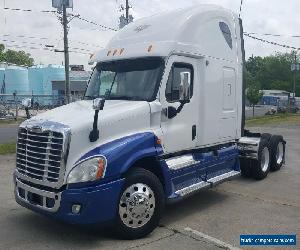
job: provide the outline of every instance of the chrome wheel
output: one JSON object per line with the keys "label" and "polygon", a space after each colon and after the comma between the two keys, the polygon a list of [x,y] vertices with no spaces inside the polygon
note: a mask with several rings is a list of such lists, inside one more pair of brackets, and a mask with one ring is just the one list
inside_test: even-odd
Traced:
{"label": "chrome wheel", "polygon": [[261,163],[261,168],[263,172],[266,172],[268,169],[270,161],[270,157],[268,148],[266,147],[262,150]]}
{"label": "chrome wheel", "polygon": [[276,162],[278,165],[282,164],[284,156],[284,146],[282,142],[279,142],[277,147],[276,156]]}
{"label": "chrome wheel", "polygon": [[138,183],[130,186],[124,191],[121,197],[119,205],[119,214],[120,218],[124,224],[128,227],[133,228],[138,228],[143,226],[149,222],[154,213],[155,205],[155,198],[154,194],[152,190],[147,184]]}

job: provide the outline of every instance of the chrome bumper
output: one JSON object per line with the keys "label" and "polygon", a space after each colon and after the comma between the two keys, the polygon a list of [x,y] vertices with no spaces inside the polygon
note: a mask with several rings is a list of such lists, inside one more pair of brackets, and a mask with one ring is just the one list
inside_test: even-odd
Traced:
{"label": "chrome bumper", "polygon": [[17,198],[23,202],[28,204],[34,207],[50,212],[55,212],[59,210],[61,199],[61,193],[56,193],[43,190],[35,188],[23,183],[17,178],[15,180],[15,192],[16,198]]}

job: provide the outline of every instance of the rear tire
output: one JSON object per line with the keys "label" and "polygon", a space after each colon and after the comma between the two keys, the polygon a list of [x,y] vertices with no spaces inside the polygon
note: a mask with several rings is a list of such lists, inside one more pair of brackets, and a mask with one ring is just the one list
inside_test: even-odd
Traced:
{"label": "rear tire", "polygon": [[270,141],[270,140],[272,136],[270,133],[264,133],[262,134],[261,135],[261,139],[263,139],[269,141]]}
{"label": "rear tire", "polygon": [[270,150],[269,143],[266,139],[262,139],[260,142],[258,150],[258,160],[253,161],[251,171],[252,171],[252,175],[255,179],[260,180],[266,178],[270,170]]}
{"label": "rear tire", "polygon": [[282,166],[284,162],[285,158],[285,142],[282,136],[278,135],[273,135],[270,140],[271,158],[271,165],[270,167],[271,171],[278,171]]}
{"label": "rear tire", "polygon": [[164,190],[160,181],[152,172],[141,168],[136,168],[126,176],[125,184],[120,195],[118,208],[116,228],[117,236],[123,239],[136,239],[141,238],[149,234],[158,226],[165,204]]}

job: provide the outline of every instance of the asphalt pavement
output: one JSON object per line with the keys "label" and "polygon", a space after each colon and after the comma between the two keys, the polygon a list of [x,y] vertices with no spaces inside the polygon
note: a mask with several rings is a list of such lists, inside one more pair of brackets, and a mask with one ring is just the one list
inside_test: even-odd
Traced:
{"label": "asphalt pavement", "polygon": [[15,166],[14,155],[0,157],[0,249],[135,249],[235,249],[240,248],[239,241],[240,234],[297,234],[299,239],[300,231],[300,170],[299,163],[300,141],[300,126],[279,126],[271,128],[257,129],[257,130],[284,135],[288,146],[288,155],[287,164],[280,171],[272,173],[263,181],[257,181],[250,179],[239,178],[222,184],[213,189],[203,191],[181,202],[168,206],[159,227],[150,235],[143,239],[132,241],[123,241],[116,238],[104,227],[81,227],[68,225],[43,217],[17,205],[13,197],[13,191],[12,174]]}
{"label": "asphalt pavement", "polygon": [[12,124],[2,124],[4,125],[0,125],[0,144],[12,142],[16,141],[17,135],[18,125]]}

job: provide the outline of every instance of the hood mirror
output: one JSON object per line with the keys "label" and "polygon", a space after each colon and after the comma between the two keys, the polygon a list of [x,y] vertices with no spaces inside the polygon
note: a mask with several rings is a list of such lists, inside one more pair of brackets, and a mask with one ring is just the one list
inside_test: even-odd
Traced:
{"label": "hood mirror", "polygon": [[98,140],[99,138],[98,121],[99,110],[103,110],[105,102],[105,99],[99,98],[97,98],[93,100],[93,108],[95,111],[93,124],[93,128],[91,132],[90,133],[89,138],[91,142],[94,142]]}
{"label": "hood mirror", "polygon": [[103,110],[104,101],[105,100],[101,98],[97,98],[93,100],[93,108],[96,112],[96,110],[100,111],[98,110]]}
{"label": "hood mirror", "polygon": [[22,100],[22,106],[25,108],[27,119],[30,119],[29,107],[30,109],[32,106],[32,99],[30,98],[26,98]]}
{"label": "hood mirror", "polygon": [[26,109],[27,108],[31,108],[32,100],[31,98],[26,98],[22,100],[22,106]]}

